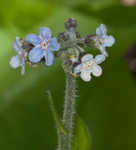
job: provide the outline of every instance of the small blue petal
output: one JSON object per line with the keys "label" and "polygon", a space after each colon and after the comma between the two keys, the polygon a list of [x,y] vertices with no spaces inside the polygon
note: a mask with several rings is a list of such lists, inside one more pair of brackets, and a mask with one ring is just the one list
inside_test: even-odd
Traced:
{"label": "small blue petal", "polygon": [[115,42],[115,38],[112,36],[105,36],[104,39],[104,47],[112,47],[112,46]]}
{"label": "small blue petal", "polygon": [[99,49],[104,56],[108,57],[108,54],[105,47],[104,46],[100,46]]}
{"label": "small blue petal", "polygon": [[100,64],[105,61],[106,57],[105,55],[101,54],[99,56],[98,54],[95,58],[96,63],[99,64]]}
{"label": "small blue petal", "polygon": [[10,66],[15,69],[22,65],[22,62],[19,56],[17,55],[12,57],[10,62]]}
{"label": "small blue petal", "polygon": [[93,60],[93,55],[91,54],[87,54],[85,55],[81,58],[81,62],[86,62],[91,60],[92,58]]}
{"label": "small blue petal", "polygon": [[77,74],[81,72],[82,64],[77,65],[74,69],[74,73]]}
{"label": "small blue petal", "polygon": [[54,58],[54,54],[49,50],[46,51],[45,60],[46,60],[45,63],[47,66],[51,66],[53,64]]}
{"label": "small blue petal", "polygon": [[42,40],[49,40],[51,37],[51,32],[49,28],[43,27],[41,28],[40,29],[40,35],[42,38]]}
{"label": "small blue petal", "polygon": [[29,53],[29,60],[34,63],[36,63],[40,62],[41,58],[42,59],[44,55],[44,50],[43,50],[39,48],[36,48],[36,47],[32,49]]}
{"label": "small blue petal", "polygon": [[107,27],[103,24],[101,24],[96,30],[96,35],[100,36],[105,35],[106,35],[107,31]]}
{"label": "small blue petal", "polygon": [[14,42],[13,46],[16,51],[17,52],[21,50],[22,48],[22,43],[20,41],[19,37],[16,37],[16,41]]}
{"label": "small blue petal", "polygon": [[36,46],[41,43],[41,41],[40,37],[34,34],[30,34],[28,35],[27,35],[25,40],[29,43],[34,44],[32,45]]}
{"label": "small blue petal", "polygon": [[56,51],[58,51],[60,48],[60,44],[58,43],[56,38],[53,38],[50,40],[49,49]]}
{"label": "small blue petal", "polygon": [[24,75],[25,73],[25,64],[22,65],[21,74]]}

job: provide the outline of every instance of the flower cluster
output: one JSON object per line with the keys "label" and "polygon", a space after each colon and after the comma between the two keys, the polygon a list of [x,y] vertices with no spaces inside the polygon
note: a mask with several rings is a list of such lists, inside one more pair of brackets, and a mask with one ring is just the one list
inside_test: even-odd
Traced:
{"label": "flower cluster", "polygon": [[97,34],[96,38],[97,36],[96,41],[96,47],[101,51],[103,55],[108,56],[108,55],[105,49],[107,47],[112,47],[112,46],[115,42],[115,41],[114,37],[110,35],[109,37],[107,34],[107,29],[105,25],[101,24],[99,28],[96,29],[96,36]]}
{"label": "flower cluster", "polygon": [[[96,34],[91,35],[84,37],[86,38],[81,38],[80,33],[76,31],[77,25],[77,23],[75,19],[68,19],[65,23],[66,32],[63,32],[58,35],[58,41],[56,37],[52,37],[52,34],[50,29],[46,27],[44,27],[40,28],[40,33],[39,35],[33,34],[29,34],[23,39],[17,37],[15,42],[14,43],[14,48],[17,54],[16,56],[13,56],[10,62],[11,67],[14,68],[22,67],[21,73],[24,74],[25,72],[25,63],[27,62],[31,65],[42,63],[46,66],[50,66],[53,64],[55,56],[60,58],[62,60],[63,64],[64,71],[66,71],[73,75],[75,77],[76,77],[80,76],[83,80],[87,82],[91,80],[91,75],[98,77],[102,74],[102,69],[100,66],[101,63],[105,61],[108,54],[106,51],[106,47],[111,47],[115,42],[115,41],[114,37],[110,35],[109,37],[107,34],[107,29],[105,25],[101,24],[96,30]],[[90,49],[94,47],[100,50],[101,54],[96,55],[98,56],[93,57],[93,55],[86,52],[85,50],[86,46],[90,47]],[[53,54],[56,53],[56,55]]]}
{"label": "flower cluster", "polygon": [[16,41],[14,42],[13,46],[17,54],[17,55],[12,57],[10,63],[11,67],[17,69],[15,68],[21,67],[22,68],[21,71],[22,76],[25,72],[25,59],[26,61],[25,56],[25,52],[23,48],[22,47],[21,39],[18,38],[20,37],[16,37]]}
{"label": "flower cluster", "polygon": [[88,46],[92,43],[93,43],[95,47],[99,49],[103,55],[108,56],[108,53],[106,51],[106,47],[112,47],[115,42],[115,38],[114,37],[110,35],[109,37],[107,34],[107,29],[105,25],[103,24],[101,24],[100,27],[99,26],[96,30],[96,34],[94,35],[90,35],[86,37],[85,42],[87,46],[88,44]]}

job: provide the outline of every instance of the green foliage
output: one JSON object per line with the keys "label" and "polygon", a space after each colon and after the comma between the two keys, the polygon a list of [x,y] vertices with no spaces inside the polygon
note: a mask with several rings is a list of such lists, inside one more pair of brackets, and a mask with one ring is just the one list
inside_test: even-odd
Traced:
{"label": "green foliage", "polygon": [[53,116],[54,119],[57,127],[58,133],[61,133],[65,135],[67,134],[67,132],[58,114],[54,105],[53,99],[50,91],[47,91],[49,102],[50,106]]}
{"label": "green foliage", "polygon": [[86,4],[83,4],[76,6],[75,9],[76,10],[79,12],[84,14],[88,16],[94,16],[94,17],[99,19],[102,22],[116,28],[129,27],[127,26],[135,27],[136,25],[135,15],[136,7],[129,7],[117,4],[111,5],[98,10],[92,9],[94,7],[91,7]]}
{"label": "green foliage", "polygon": [[84,123],[82,119],[77,115],[76,114],[75,127],[74,139],[73,141],[72,150],[90,150],[91,146],[91,142],[90,133],[87,127]]}
{"label": "green foliage", "polygon": [[6,26],[10,26],[14,28],[15,27],[19,28],[24,32],[28,31],[31,28],[32,31],[32,27],[38,25],[46,18],[50,17],[52,14],[52,13],[56,11],[55,6],[52,4],[51,4],[36,0],[35,1],[27,0],[22,0],[18,1],[14,0],[10,1],[8,0],[8,4],[7,6],[7,1],[3,1],[1,4],[0,15],[1,20],[0,25],[4,27]]}

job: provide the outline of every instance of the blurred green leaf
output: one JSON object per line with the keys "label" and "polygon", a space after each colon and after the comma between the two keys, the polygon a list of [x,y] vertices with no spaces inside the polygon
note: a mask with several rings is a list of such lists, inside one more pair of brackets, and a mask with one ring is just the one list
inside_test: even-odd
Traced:
{"label": "blurred green leaf", "polygon": [[72,150],[90,150],[91,146],[91,139],[89,131],[87,127],[81,118],[77,115],[76,114],[75,127],[74,138],[72,148]]}
{"label": "blurred green leaf", "polygon": [[96,18],[97,20],[98,18],[100,22],[107,24],[116,28],[131,27],[136,27],[136,19],[134,19],[136,16],[136,7],[129,7],[118,4],[111,5],[98,10],[92,9],[94,8],[86,4],[81,4],[83,5],[79,5],[76,7],[73,8],[78,11],[80,13],[84,14],[84,15],[92,17],[92,16]]}
{"label": "blurred green leaf", "polygon": [[56,6],[52,3],[46,2],[46,3],[41,1],[35,0],[36,1],[26,0],[19,0],[21,1],[11,0],[13,1],[8,0],[8,4],[7,6],[7,1],[2,1],[1,3],[0,16],[1,20],[0,25],[3,27],[16,27],[20,28],[24,33],[25,30],[25,32],[29,30],[31,27],[31,31],[34,26],[39,25],[39,23],[51,16],[56,10]]}
{"label": "blurred green leaf", "polygon": [[59,131],[59,133],[63,133],[65,136],[67,133],[67,132],[58,114],[54,105],[53,99],[50,91],[48,89],[47,93],[49,101],[50,106],[54,119],[57,126],[57,128]]}

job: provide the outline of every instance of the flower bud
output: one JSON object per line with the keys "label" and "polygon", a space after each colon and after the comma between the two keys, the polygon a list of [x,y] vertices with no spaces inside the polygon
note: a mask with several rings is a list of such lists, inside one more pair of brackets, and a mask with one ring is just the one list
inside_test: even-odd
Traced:
{"label": "flower bud", "polygon": [[75,30],[77,26],[77,21],[75,19],[71,18],[69,19],[65,22],[65,26],[68,31]]}
{"label": "flower bud", "polygon": [[76,32],[76,36],[77,38],[81,38],[81,36],[79,32]]}
{"label": "flower bud", "polygon": [[90,47],[94,47],[96,39],[97,38],[96,35],[88,35],[85,39],[85,41],[84,41],[87,46]]}
{"label": "flower bud", "polygon": [[63,41],[67,41],[69,37],[68,36],[66,33],[67,32],[61,32],[60,34],[59,32],[58,39],[58,40]]}

